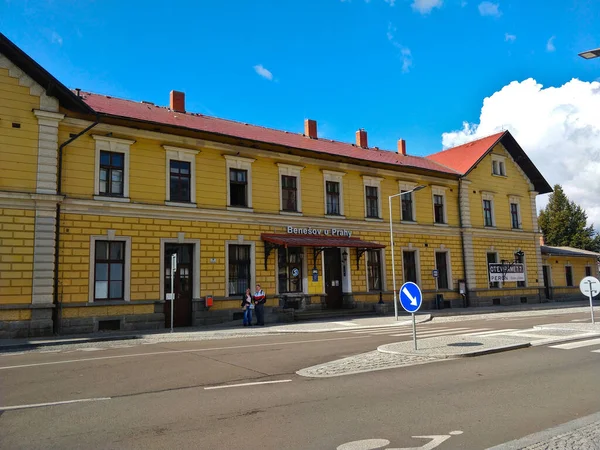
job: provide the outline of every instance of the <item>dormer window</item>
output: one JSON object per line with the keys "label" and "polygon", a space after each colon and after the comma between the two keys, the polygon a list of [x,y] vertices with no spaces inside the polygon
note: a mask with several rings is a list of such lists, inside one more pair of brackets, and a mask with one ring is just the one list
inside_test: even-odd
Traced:
{"label": "dormer window", "polygon": [[501,156],[497,155],[492,155],[492,174],[498,176],[506,176],[506,167],[505,158]]}

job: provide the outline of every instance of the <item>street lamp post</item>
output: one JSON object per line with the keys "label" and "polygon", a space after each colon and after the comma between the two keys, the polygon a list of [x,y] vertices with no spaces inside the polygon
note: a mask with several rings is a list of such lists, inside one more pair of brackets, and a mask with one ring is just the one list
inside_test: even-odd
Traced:
{"label": "street lamp post", "polygon": [[600,48],[596,48],[596,49],[586,51],[579,53],[579,56],[585,59],[591,59],[595,58],[600,57]]}
{"label": "street lamp post", "polygon": [[396,322],[398,319],[398,312],[397,297],[396,280],[395,267],[394,246],[393,227],[392,212],[392,198],[413,193],[426,187],[424,185],[420,185],[410,190],[392,195],[388,197],[389,205],[390,236],[391,250],[392,264],[393,286],[393,292],[394,310]]}

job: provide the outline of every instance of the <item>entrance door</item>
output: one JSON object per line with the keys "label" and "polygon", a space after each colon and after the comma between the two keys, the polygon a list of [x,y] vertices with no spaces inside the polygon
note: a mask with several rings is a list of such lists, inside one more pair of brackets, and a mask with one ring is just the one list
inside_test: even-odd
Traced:
{"label": "entrance door", "polygon": [[[173,278],[175,296],[173,321],[174,327],[191,326],[192,310],[193,284],[193,244],[165,244],[164,261],[164,298],[166,298],[166,294],[171,292],[171,256],[177,253],[177,269]],[[170,328],[171,314],[171,301],[167,300],[165,303],[165,327]]]}
{"label": "entrance door", "polygon": [[551,299],[550,286],[550,278],[549,267],[547,266],[543,266],[543,276],[545,295],[546,299]]}
{"label": "entrance door", "polygon": [[326,300],[327,307],[330,309],[336,309],[341,308],[343,303],[342,288],[342,278],[340,249],[336,248],[332,248],[324,250],[324,263],[325,267],[324,271],[325,291],[327,295]]}

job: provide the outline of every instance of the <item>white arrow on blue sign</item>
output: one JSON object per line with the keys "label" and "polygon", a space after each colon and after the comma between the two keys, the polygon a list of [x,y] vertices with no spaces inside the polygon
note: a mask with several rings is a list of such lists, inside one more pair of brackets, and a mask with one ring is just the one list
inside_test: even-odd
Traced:
{"label": "white arrow on blue sign", "polygon": [[408,312],[411,313],[418,311],[421,306],[422,302],[422,294],[420,289],[417,284],[411,282],[407,282],[402,285],[399,294],[401,306]]}

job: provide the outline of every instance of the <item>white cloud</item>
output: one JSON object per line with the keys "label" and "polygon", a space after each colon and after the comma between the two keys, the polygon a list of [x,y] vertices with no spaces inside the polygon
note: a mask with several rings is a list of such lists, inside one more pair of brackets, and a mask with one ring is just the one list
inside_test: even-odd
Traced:
{"label": "white cloud", "polygon": [[387,38],[394,47],[400,51],[400,58],[402,62],[402,73],[408,73],[413,64],[413,60],[412,55],[410,49],[404,46],[395,39],[394,33],[396,32],[396,28],[390,23],[388,24]]}
{"label": "white cloud", "polygon": [[441,8],[442,4],[443,4],[443,0],[413,0],[413,3],[411,5],[413,9],[423,14],[428,14],[435,8]]}
{"label": "white cloud", "polygon": [[51,38],[51,42],[54,43],[58,43],[61,47],[63,43],[63,38],[57,33],[58,32],[52,31]]}
{"label": "white cloud", "polygon": [[552,36],[547,42],[546,46],[546,50],[549,52],[554,52],[556,48],[555,47],[554,42],[555,36]]}
{"label": "white cloud", "polygon": [[500,10],[499,9],[499,5],[498,3],[494,3],[487,1],[483,1],[483,2],[479,4],[478,8],[481,15],[484,16],[489,16],[500,17],[502,14]]}
{"label": "white cloud", "polygon": [[505,41],[508,42],[514,42],[516,39],[517,38],[516,35],[510,34],[509,33],[505,33]]}
{"label": "white cloud", "polygon": [[[600,110],[600,82],[585,82],[574,79],[559,87],[544,88],[532,78],[520,82],[514,81],[484,100],[478,124],[463,123],[463,129],[442,134],[443,147],[447,148],[506,129],[510,131],[551,186],[561,184],[568,196],[587,211],[589,223],[594,223],[596,229],[600,229],[600,125],[597,115]],[[538,209],[546,205],[548,195],[538,197]]]}
{"label": "white cloud", "polygon": [[273,80],[273,76],[272,73],[261,64],[258,64],[253,67],[256,73],[262,77],[269,80]]}

